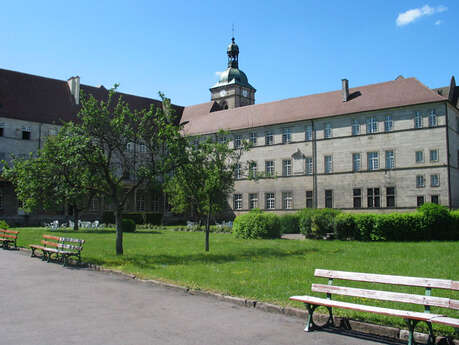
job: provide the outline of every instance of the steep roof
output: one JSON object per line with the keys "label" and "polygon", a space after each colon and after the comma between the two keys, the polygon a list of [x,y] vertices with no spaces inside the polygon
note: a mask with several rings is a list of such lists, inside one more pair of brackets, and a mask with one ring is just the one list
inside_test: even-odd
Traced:
{"label": "steep roof", "polygon": [[[10,70],[0,69],[0,116],[4,117],[36,122],[61,124],[62,122],[75,121],[79,110],[79,106],[75,104],[74,99],[70,92],[67,82],[60,80],[22,73]],[[157,100],[123,93],[116,93],[123,97],[132,109],[139,109],[147,107],[153,104],[160,107],[161,102]],[[79,88],[87,94],[91,94],[98,99],[106,99],[108,95],[108,90],[103,87],[95,87],[82,84]],[[173,105],[179,117],[182,114],[183,107]]]}
{"label": "steep roof", "polygon": [[220,129],[233,130],[305,120],[322,118],[347,114],[433,102],[446,101],[446,98],[431,90],[414,78],[400,79],[392,81],[352,88],[348,91],[350,95],[348,102],[343,102],[341,90],[288,99],[267,103],[251,105],[227,110],[211,111],[214,102],[206,103],[185,108],[182,117],[182,123],[187,121],[184,130],[187,135],[214,133]]}

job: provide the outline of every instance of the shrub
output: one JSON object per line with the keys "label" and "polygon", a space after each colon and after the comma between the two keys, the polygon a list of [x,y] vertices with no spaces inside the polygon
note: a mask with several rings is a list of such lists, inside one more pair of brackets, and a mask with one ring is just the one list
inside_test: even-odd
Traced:
{"label": "shrub", "polygon": [[299,227],[299,217],[297,213],[293,214],[284,214],[280,216],[279,215],[280,229],[281,234],[296,234],[300,232]]}
{"label": "shrub", "polygon": [[146,223],[148,224],[157,225],[161,225],[162,221],[162,217],[163,215],[159,213],[146,213]]}
{"label": "shrub", "polygon": [[357,240],[368,241],[372,240],[372,236],[371,236],[375,224],[375,220],[376,216],[373,214],[357,214],[359,215],[355,215],[355,220],[357,227],[358,230],[356,234],[356,238]]}
{"label": "shrub", "polygon": [[237,216],[233,224],[233,234],[235,237],[247,239],[274,238],[280,238],[280,224],[278,215],[265,213],[257,210],[248,213]]}
{"label": "shrub", "polygon": [[428,240],[435,239],[442,240],[449,239],[449,232],[451,220],[450,214],[447,208],[443,206],[437,204],[431,203],[424,203],[418,210],[423,216],[423,220],[422,222],[424,235],[423,233],[424,240]]}
{"label": "shrub", "polygon": [[9,227],[9,226],[5,220],[0,220],[0,229],[8,229]]}
{"label": "shrub", "polygon": [[113,224],[115,223],[115,219],[114,212],[112,211],[104,211],[102,217],[102,223],[107,224]]}
{"label": "shrub", "polygon": [[337,239],[343,240],[356,239],[357,227],[354,215],[346,213],[341,213],[336,216],[335,221],[335,234]]}
{"label": "shrub", "polygon": [[449,231],[451,240],[458,241],[459,239],[459,210],[455,210],[457,211],[451,211],[450,214],[451,219],[450,224],[450,229]]}
{"label": "shrub", "polygon": [[311,229],[312,220],[312,216],[314,212],[314,209],[306,208],[297,212],[300,232],[307,237],[311,237],[312,230]]}
{"label": "shrub", "polygon": [[311,220],[311,231],[312,237],[317,238],[322,238],[329,233],[335,233],[335,219],[338,214],[340,214],[339,210],[324,208],[326,209],[318,209],[314,211]]}
{"label": "shrub", "polygon": [[135,221],[129,218],[123,218],[121,224],[122,232],[135,232],[136,230],[136,226]]}
{"label": "shrub", "polygon": [[136,224],[145,224],[144,215],[145,214],[132,212],[133,213],[123,213],[122,216],[125,219],[132,219],[135,223]]}

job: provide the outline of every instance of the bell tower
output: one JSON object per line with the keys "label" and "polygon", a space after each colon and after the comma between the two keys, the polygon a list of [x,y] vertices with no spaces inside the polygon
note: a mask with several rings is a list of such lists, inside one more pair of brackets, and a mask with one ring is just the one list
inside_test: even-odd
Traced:
{"label": "bell tower", "polygon": [[215,85],[210,88],[211,96],[211,100],[217,102],[222,109],[232,109],[238,107],[254,104],[255,102],[255,95],[256,89],[249,84],[247,77],[243,71],[239,69],[239,63],[238,59],[239,55],[239,48],[235,41],[234,36],[227,49],[227,55],[228,59],[227,68],[225,71],[221,72],[219,80]]}

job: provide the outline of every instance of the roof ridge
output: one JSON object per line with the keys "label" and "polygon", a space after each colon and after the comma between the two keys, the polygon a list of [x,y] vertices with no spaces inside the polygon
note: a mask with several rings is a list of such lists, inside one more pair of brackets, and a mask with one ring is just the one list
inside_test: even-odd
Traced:
{"label": "roof ridge", "polygon": [[13,73],[22,75],[29,76],[37,78],[49,80],[53,81],[57,81],[66,83],[67,81],[68,80],[64,80],[53,78],[43,76],[34,74],[21,72],[17,71],[0,68],[0,73],[2,72]]}

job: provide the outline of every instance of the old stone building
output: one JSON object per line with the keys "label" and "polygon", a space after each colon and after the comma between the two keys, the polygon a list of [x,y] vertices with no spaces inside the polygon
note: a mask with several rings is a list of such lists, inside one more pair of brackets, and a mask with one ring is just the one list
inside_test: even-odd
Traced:
{"label": "old stone building", "polygon": [[[341,90],[255,105],[255,89],[249,82],[246,74],[239,69],[239,48],[233,39],[227,50],[228,64],[217,83],[210,88],[211,102],[186,107],[174,106],[185,124],[186,136],[214,135],[220,128],[230,131],[230,144],[237,148],[245,139],[254,146],[243,157],[236,178],[235,191],[229,201],[236,214],[254,208],[283,212],[309,207],[330,207],[355,211],[375,211],[412,210],[425,202],[434,202],[453,208],[459,208],[459,131],[458,88],[453,77],[448,87],[432,90],[414,78],[399,78],[388,82],[349,88],[349,80],[343,79]],[[73,121],[77,115],[80,90],[102,98],[107,92],[106,88],[80,85],[79,77],[72,77],[67,82],[0,69],[0,159],[8,160],[11,154],[26,155],[40,148],[47,136],[54,135],[63,121]],[[13,218],[18,222],[26,218],[15,196],[12,186],[5,181],[0,181],[0,218]],[[128,210],[162,212],[159,196],[140,193],[129,200]],[[130,105],[136,108],[159,104],[158,100],[122,94]],[[89,215],[97,218],[106,207],[101,200],[96,200]]]}

